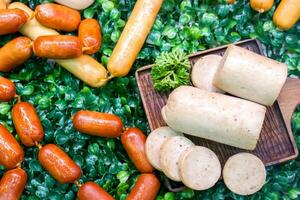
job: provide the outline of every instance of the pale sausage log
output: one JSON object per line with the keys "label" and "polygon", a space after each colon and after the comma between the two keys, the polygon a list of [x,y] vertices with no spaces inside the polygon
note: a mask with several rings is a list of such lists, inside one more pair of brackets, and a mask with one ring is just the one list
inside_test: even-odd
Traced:
{"label": "pale sausage log", "polygon": [[257,54],[253,52],[243,48],[232,45],[226,51],[221,62],[219,69],[214,78],[214,85],[219,88],[233,95],[268,106],[271,106],[278,97],[287,77],[287,65]]}
{"label": "pale sausage log", "polygon": [[264,106],[245,100],[221,94],[208,92],[200,89],[189,86],[181,86],[172,92],[169,97],[166,105],[162,110],[162,115],[165,121],[172,129],[188,134],[211,140],[240,148],[252,150],[254,149],[259,138],[265,116],[266,110]]}

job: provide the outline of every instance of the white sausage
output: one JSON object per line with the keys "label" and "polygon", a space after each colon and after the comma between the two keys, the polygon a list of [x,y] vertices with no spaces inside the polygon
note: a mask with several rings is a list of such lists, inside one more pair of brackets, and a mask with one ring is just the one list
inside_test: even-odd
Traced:
{"label": "white sausage", "polygon": [[223,171],[223,176],[225,184],[231,191],[240,195],[250,195],[255,193],[261,189],[265,183],[266,179],[266,172],[265,167],[262,161],[256,156],[249,153],[239,153],[229,158],[225,164]]}
{"label": "white sausage", "polygon": [[271,106],[277,98],[286,80],[287,76],[287,65],[257,54],[251,51],[247,50],[243,48],[232,45],[228,48],[223,57],[219,70],[216,75],[214,81],[214,85],[219,88],[229,93],[239,97],[259,103],[264,105]]}
{"label": "white sausage", "polygon": [[194,146],[193,142],[183,136],[175,136],[167,139],[162,145],[160,151],[160,165],[162,170],[166,176],[174,181],[181,181],[179,173],[179,159],[182,153],[186,151],[189,147]]}
{"label": "white sausage", "polygon": [[60,4],[64,5],[77,10],[82,10],[88,7],[93,4],[95,0],[56,0],[54,1]]}
{"label": "white sausage", "polygon": [[169,126],[165,126],[156,129],[149,134],[146,141],[145,145],[145,149],[146,155],[148,159],[152,166],[158,170],[161,170],[160,161],[159,162],[160,156],[160,149],[163,143],[169,138],[175,136],[183,136],[183,134],[175,131],[168,127]]}
{"label": "white sausage", "polygon": [[266,110],[264,106],[248,101],[241,99],[217,93],[213,93],[189,86],[181,86],[172,92],[169,97],[166,105],[162,110],[162,115],[168,126],[177,131],[211,140],[240,148],[252,150],[254,149],[259,138],[265,116]]}
{"label": "white sausage", "polygon": [[188,149],[180,156],[179,161],[179,171],[180,177],[183,183],[188,187],[195,190],[204,190],[208,189],[212,187],[216,184],[219,179],[221,175],[221,165],[219,160],[216,154],[211,150],[205,147],[199,146],[193,146]]}

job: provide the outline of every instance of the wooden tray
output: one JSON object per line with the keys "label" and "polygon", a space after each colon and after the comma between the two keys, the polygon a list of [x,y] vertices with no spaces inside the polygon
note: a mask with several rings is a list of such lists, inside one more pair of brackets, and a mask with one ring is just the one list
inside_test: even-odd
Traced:
{"label": "wooden tray", "polygon": [[[272,107],[268,107],[263,127],[256,149],[253,151],[248,151],[211,141],[197,137],[185,135],[196,144],[210,148],[216,153],[219,158],[222,165],[223,166],[225,162],[230,156],[240,152],[250,152],[258,156],[264,163],[267,166],[278,164],[289,160],[294,159],[298,156],[298,150],[291,129],[291,117],[296,107],[300,101],[300,79],[288,78],[286,83],[283,88],[279,97]],[[143,104],[151,131],[159,127],[166,125],[161,115],[161,108],[167,103],[168,94],[164,93],[159,93],[154,90],[150,73],[152,65],[137,69],[136,77]],[[209,54],[214,54],[223,55],[227,46],[224,46],[196,53],[189,56],[192,67],[198,59]],[[256,40],[246,40],[235,44],[237,45],[262,55],[261,44]],[[184,189],[184,187],[181,183],[177,183],[167,179],[166,184],[169,190],[175,192]]]}

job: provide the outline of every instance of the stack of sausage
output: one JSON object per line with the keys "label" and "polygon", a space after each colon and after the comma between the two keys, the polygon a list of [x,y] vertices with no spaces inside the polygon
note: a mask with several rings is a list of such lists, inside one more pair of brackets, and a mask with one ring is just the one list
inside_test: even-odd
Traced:
{"label": "stack of sausage", "polygon": [[[129,72],[149,33],[162,4],[163,0],[142,0],[137,2],[126,26],[116,46],[108,63],[108,67],[109,75],[105,68],[93,58],[84,54],[95,54],[100,48],[102,42],[100,26],[96,20],[92,19],[86,19],[82,21],[79,11],[73,9],[62,5],[51,3],[44,4],[37,6],[34,12],[23,3],[16,2],[9,5],[7,9],[0,9],[0,35],[9,34],[14,33],[18,31],[28,37],[19,37],[11,41],[0,49],[0,72],[7,72],[12,70],[23,63],[31,57],[32,53],[39,57],[53,59],[59,64],[91,87],[99,87],[105,85],[110,78],[126,76]],[[56,31],[67,32],[72,32],[78,30],[78,36],[62,35]]]}
{"label": "stack of sausage", "polygon": [[[112,196],[94,182],[87,182],[82,185],[77,182],[81,176],[81,169],[64,151],[54,144],[48,144],[43,147],[40,143],[44,137],[44,131],[38,115],[35,109],[30,103],[20,101],[12,108],[12,118],[16,131],[19,136],[22,143],[28,147],[37,146],[39,149],[38,158],[42,166],[60,183],[74,183],[79,187],[78,194],[79,200],[89,200],[98,199],[113,200]],[[137,168],[142,174],[138,179],[136,184],[127,199],[136,199],[138,196],[145,200],[154,200],[160,186],[160,182],[153,173],[154,169],[148,161],[145,152],[145,146],[146,136],[137,128],[123,128],[123,124],[120,118],[112,114],[102,113],[82,110],[76,113],[73,117],[74,128],[80,132],[95,136],[114,138],[121,136],[122,143],[129,156]],[[22,162],[24,158],[24,151],[13,136],[4,126],[0,125],[0,164],[11,170],[4,174],[0,183],[0,199],[12,200],[19,199],[26,184],[27,178],[26,172],[20,168]],[[14,84],[10,80],[0,77],[0,93],[1,101],[8,101],[16,96]]]}

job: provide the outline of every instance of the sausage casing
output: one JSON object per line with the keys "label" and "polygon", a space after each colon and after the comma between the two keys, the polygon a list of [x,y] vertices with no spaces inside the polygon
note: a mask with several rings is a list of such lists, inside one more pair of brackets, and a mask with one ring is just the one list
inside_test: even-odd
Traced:
{"label": "sausage casing", "polygon": [[4,126],[0,124],[0,164],[7,168],[8,169],[12,169],[20,165],[24,158],[24,152],[20,145],[17,141],[13,136]]}
{"label": "sausage casing", "polygon": [[139,128],[130,128],[124,132],[121,137],[121,141],[129,157],[140,172],[145,173],[149,173],[154,171],[154,169],[148,160],[146,156],[145,149],[146,137]]}
{"label": "sausage casing", "polygon": [[24,102],[20,102],[15,105],[12,110],[12,117],[14,125],[19,136],[23,144],[28,147],[33,146],[43,140],[44,136],[44,130],[38,115],[34,107],[30,103]]}
{"label": "sausage casing", "polygon": [[16,89],[14,83],[12,81],[1,76],[0,77],[0,101],[6,102],[11,100],[15,97],[16,93]]}
{"label": "sausage casing", "polygon": [[93,19],[85,19],[80,23],[78,32],[78,36],[82,43],[83,43],[83,47],[84,47],[88,49],[83,52],[86,54],[93,54],[99,51],[99,50],[101,46],[102,39],[101,30],[100,26],[97,20]]}
{"label": "sausage casing", "polygon": [[42,4],[37,6],[35,10],[35,16],[38,21],[43,25],[47,27],[62,31],[71,32],[77,30],[81,20],[81,17],[79,11],[77,11],[68,7],[52,3],[45,3],[47,4]]}
{"label": "sausage casing", "polygon": [[158,192],[160,187],[160,183],[158,179],[155,175],[151,174],[141,174],[138,179],[134,187],[128,196],[126,200],[154,200]]}
{"label": "sausage casing", "polygon": [[8,72],[12,70],[16,67],[22,64],[28,59],[30,58],[32,54],[32,50],[31,46],[32,41],[29,38],[25,37],[18,37],[5,44],[0,50],[0,72]]}
{"label": "sausage casing", "polygon": [[88,182],[84,184],[79,188],[77,195],[79,200],[114,200],[114,198],[109,194],[101,187],[97,184],[93,182]]}
{"label": "sausage casing", "polygon": [[18,31],[27,21],[29,16],[28,17],[27,13],[22,10],[18,9],[0,9],[0,35],[2,35],[14,33]]}
{"label": "sausage casing", "polygon": [[57,146],[53,144],[48,144],[40,149],[38,154],[38,158],[41,164],[55,179],[61,183],[72,183],[79,179],[81,175],[81,170],[79,166],[61,149]]}
{"label": "sausage casing", "polygon": [[2,176],[0,183],[0,200],[15,200],[20,199],[21,196],[26,184],[27,180],[27,174],[24,170],[20,168],[16,168],[8,171]]}
{"label": "sausage casing", "polygon": [[119,137],[122,132],[123,128],[123,124],[121,120],[118,116],[112,114],[96,112],[92,111],[85,110],[81,110],[76,113],[73,118],[73,124],[75,129],[80,132],[95,136],[99,136],[103,137],[114,138]]}
{"label": "sausage casing", "polygon": [[33,43],[33,51],[36,56],[44,58],[59,59],[67,59],[74,58],[78,57],[82,55],[82,44],[78,37],[66,35],[53,35],[51,36],[41,36],[36,39]]}

